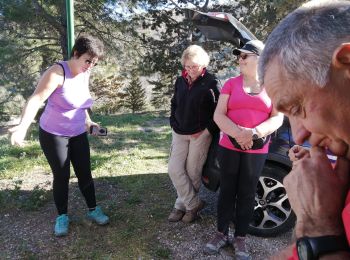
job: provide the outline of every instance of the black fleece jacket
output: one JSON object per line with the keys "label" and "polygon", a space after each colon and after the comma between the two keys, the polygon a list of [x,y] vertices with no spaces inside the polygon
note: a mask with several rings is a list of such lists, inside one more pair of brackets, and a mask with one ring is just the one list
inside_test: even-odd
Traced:
{"label": "black fleece jacket", "polygon": [[213,120],[213,116],[217,103],[219,95],[218,82],[215,76],[205,71],[205,73],[197,78],[189,88],[189,84],[184,76],[178,77],[175,83],[175,89],[174,94],[171,100],[171,109],[170,124],[172,128],[176,133],[186,135],[197,133],[206,129],[207,128],[212,135],[219,132],[219,129]]}

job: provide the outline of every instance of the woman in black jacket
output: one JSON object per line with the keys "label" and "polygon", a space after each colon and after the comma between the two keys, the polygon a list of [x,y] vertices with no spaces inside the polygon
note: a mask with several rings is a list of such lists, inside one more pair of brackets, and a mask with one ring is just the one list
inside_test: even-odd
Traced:
{"label": "woman in black jacket", "polygon": [[175,85],[175,91],[171,101],[171,109],[170,124],[172,128],[172,137],[171,152],[169,160],[168,169],[169,175],[177,192],[177,198],[173,209],[168,218],[170,222],[182,221],[188,223],[196,219],[198,213],[204,206],[204,202],[198,197],[198,193],[201,182],[201,173],[213,135],[218,129],[213,120],[213,114],[215,110],[219,94],[218,83],[215,77],[206,70],[209,63],[209,56],[203,48],[197,45],[191,45],[182,54],[181,62],[184,69],[181,76],[177,78]]}

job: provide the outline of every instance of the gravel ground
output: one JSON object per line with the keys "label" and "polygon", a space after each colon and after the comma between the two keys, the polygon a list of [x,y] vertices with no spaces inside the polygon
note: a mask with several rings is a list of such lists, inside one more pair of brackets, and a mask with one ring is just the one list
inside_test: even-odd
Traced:
{"label": "gravel ground", "polygon": [[[72,242],[78,239],[76,232],[71,232],[67,238],[63,239],[58,239],[52,235],[52,229],[53,223],[56,213],[53,202],[51,201],[38,211],[32,212],[29,215],[25,212],[18,210],[0,215],[0,259],[23,259],[23,253],[26,258],[30,255],[34,255],[40,259],[53,259],[51,253],[53,249],[69,247]],[[206,201],[207,205],[201,212],[201,218],[192,224],[185,224],[181,222],[175,223],[170,223],[165,219],[159,225],[158,233],[154,237],[162,247],[170,249],[170,259],[192,259],[196,260],[207,259],[234,259],[234,252],[231,245],[222,249],[218,255],[208,255],[204,253],[203,247],[215,232],[216,228],[216,211],[217,193],[212,192],[202,187],[200,193],[200,197]],[[277,237],[271,238],[264,238],[247,235],[248,246],[253,258],[257,260],[266,259],[277,251],[285,247],[290,242],[291,232],[288,232]],[[71,207],[75,209],[73,215],[71,216],[76,223],[77,228],[82,227],[95,228],[90,226],[81,219],[84,214],[81,201],[73,198],[80,193],[75,182],[71,187],[71,192],[74,196],[70,196]],[[97,190],[103,190],[110,195],[109,200],[116,200],[121,196],[112,185],[107,182],[98,182],[96,185]],[[48,190],[51,188],[51,175],[46,173],[36,173],[36,180],[40,180],[40,186]],[[27,178],[23,181],[21,189],[31,190],[33,186],[39,184],[32,178]],[[0,190],[4,189],[11,184],[7,181],[0,181]],[[79,255],[70,255],[69,259],[79,259]],[[112,259],[119,259],[117,253],[112,255]],[[98,233],[99,229],[93,229]]]}
{"label": "gravel ground", "polygon": [[[234,252],[231,244],[230,245],[222,249],[218,255],[208,255],[203,251],[203,247],[207,241],[211,239],[216,230],[216,209],[218,192],[215,193],[210,191],[201,186],[200,197],[207,202],[206,208],[201,211],[201,219],[190,226],[180,222],[167,224],[167,232],[162,231],[157,238],[175,252],[172,259],[194,259],[198,260],[205,259],[234,259]],[[291,231],[272,238],[265,238],[247,235],[247,241],[248,247],[254,260],[259,260],[266,259],[279,250],[284,248],[289,244],[292,233]]]}

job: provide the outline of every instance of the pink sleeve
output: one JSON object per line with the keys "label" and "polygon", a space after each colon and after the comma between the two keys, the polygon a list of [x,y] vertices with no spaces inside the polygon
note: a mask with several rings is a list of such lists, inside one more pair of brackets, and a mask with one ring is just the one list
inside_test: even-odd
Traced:
{"label": "pink sleeve", "polygon": [[233,79],[228,79],[230,80],[227,80],[221,90],[221,94],[226,94],[230,95],[231,94],[231,90],[233,85]]}

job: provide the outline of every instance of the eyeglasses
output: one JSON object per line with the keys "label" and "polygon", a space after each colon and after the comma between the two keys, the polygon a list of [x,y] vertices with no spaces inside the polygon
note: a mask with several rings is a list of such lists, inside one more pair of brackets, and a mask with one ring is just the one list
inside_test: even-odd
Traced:
{"label": "eyeglasses", "polygon": [[253,54],[242,53],[239,55],[237,55],[237,60],[239,60],[241,58],[243,60],[247,59],[249,55],[250,56],[256,56],[258,55],[251,53]]}
{"label": "eyeglasses", "polygon": [[190,65],[186,65],[184,66],[185,70],[187,70],[198,69],[199,67],[199,65],[195,65],[189,66]]}
{"label": "eyeglasses", "polygon": [[87,59],[86,61],[85,59],[85,63],[89,65],[92,65],[93,67],[98,65],[97,62],[93,62],[92,60]]}

